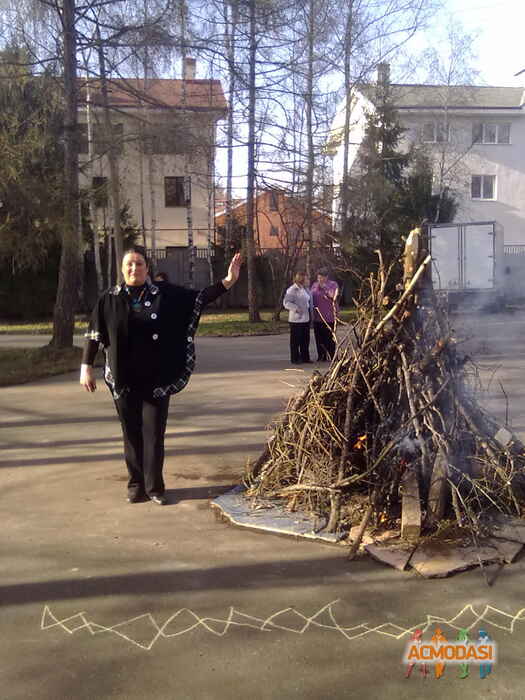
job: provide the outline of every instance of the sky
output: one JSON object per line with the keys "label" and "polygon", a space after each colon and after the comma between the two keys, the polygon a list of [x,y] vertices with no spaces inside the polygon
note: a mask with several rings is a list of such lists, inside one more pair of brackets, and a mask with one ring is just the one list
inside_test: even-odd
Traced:
{"label": "sky", "polygon": [[[525,68],[525,0],[443,0],[443,9],[433,20],[434,26],[423,32],[419,32],[409,45],[405,46],[407,53],[416,55],[430,46],[448,46],[445,36],[449,18],[461,25],[464,31],[475,36],[473,51],[476,58],[473,67],[479,71],[479,78],[475,82],[480,85],[525,87],[525,72],[519,76],[514,75]],[[244,196],[245,179],[244,175],[246,158],[240,155],[240,148],[236,160],[234,187],[238,196]],[[216,160],[217,175],[223,178],[226,172],[226,151],[220,148]],[[396,76],[395,64],[397,59],[391,57],[393,79],[402,82],[416,82],[424,79],[423,75],[411,78]]]}
{"label": "sky", "polygon": [[523,39],[525,26],[525,3],[521,0],[447,0],[446,5],[447,12],[460,22],[466,31],[478,34],[475,48],[478,58],[478,67],[484,84],[488,85],[525,87],[525,74],[515,77],[516,73],[525,68],[525,43]]}

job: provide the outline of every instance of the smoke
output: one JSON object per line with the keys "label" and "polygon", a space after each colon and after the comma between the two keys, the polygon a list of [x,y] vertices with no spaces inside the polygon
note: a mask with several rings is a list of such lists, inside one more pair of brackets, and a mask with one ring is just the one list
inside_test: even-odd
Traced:
{"label": "smoke", "polygon": [[470,356],[477,367],[477,373],[472,376],[472,387],[479,395],[479,399],[484,406],[498,421],[501,425],[508,425],[523,441],[525,437],[525,403],[523,399],[525,383],[525,309],[495,313],[480,312],[476,313],[459,313],[451,316],[451,322],[454,328],[459,351]]}

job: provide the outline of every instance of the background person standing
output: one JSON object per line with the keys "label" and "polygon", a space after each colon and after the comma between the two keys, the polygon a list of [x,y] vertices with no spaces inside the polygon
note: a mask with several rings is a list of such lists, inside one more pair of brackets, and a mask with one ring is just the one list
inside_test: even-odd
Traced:
{"label": "background person standing", "polygon": [[305,286],[305,273],[301,272],[297,272],[294,277],[294,282],[287,290],[283,302],[284,308],[289,311],[290,342],[290,347],[291,363],[296,364],[311,362],[309,354],[311,307],[311,298],[309,290]]}
{"label": "background person standing", "polygon": [[325,268],[318,270],[317,281],[312,284],[311,290],[313,309],[313,325],[318,357],[318,361],[324,361],[331,360],[335,353],[335,324],[338,308],[337,300],[339,292],[338,286],[336,282],[328,279],[328,270]]}

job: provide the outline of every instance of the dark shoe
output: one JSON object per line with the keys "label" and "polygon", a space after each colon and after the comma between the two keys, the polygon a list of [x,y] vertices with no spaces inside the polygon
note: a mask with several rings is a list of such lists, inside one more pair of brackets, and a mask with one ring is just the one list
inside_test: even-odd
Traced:
{"label": "dark shoe", "polygon": [[128,492],[127,501],[130,503],[137,503],[142,502],[146,500],[145,497],[144,493],[140,492],[134,492],[130,491],[132,492]]}
{"label": "dark shoe", "polygon": [[154,496],[150,496],[150,500],[154,503],[158,505],[162,506],[167,504],[167,500],[165,496],[163,495],[152,495]]}

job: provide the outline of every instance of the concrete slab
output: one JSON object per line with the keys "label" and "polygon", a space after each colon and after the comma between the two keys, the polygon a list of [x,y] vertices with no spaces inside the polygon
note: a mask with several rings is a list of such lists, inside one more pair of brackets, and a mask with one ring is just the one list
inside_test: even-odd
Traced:
{"label": "concrete slab", "polygon": [[392,541],[384,544],[369,544],[365,545],[365,549],[371,556],[371,557],[400,571],[406,570],[409,561],[417,545],[411,545],[404,541]]}
{"label": "concrete slab", "polygon": [[268,501],[260,500],[253,506],[246,497],[246,491],[241,485],[211,501],[211,507],[222,517],[230,523],[238,527],[243,527],[271,534],[300,538],[331,544],[337,544],[343,535],[316,530],[319,524],[316,519],[300,512],[290,513],[281,506]]}
{"label": "concrete slab", "polygon": [[493,524],[490,529],[492,536],[498,538],[515,542],[525,544],[525,521],[515,518],[508,517],[503,515],[495,515]]}
{"label": "concrete slab", "polygon": [[402,507],[401,530],[401,536],[408,541],[417,541],[421,532],[421,506],[418,479],[415,469],[408,468],[403,476],[402,487]]}
{"label": "concrete slab", "polygon": [[500,561],[501,557],[497,548],[488,545],[476,547],[467,546],[463,547],[439,543],[426,543],[418,546],[410,560],[410,566],[415,569],[418,573],[426,578],[440,578],[475,567],[479,568],[480,564],[491,563]]}
{"label": "concrete slab", "polygon": [[518,542],[514,542],[506,540],[493,538],[488,538],[486,541],[489,545],[496,548],[502,561],[508,564],[512,564],[523,550],[523,544]]}

